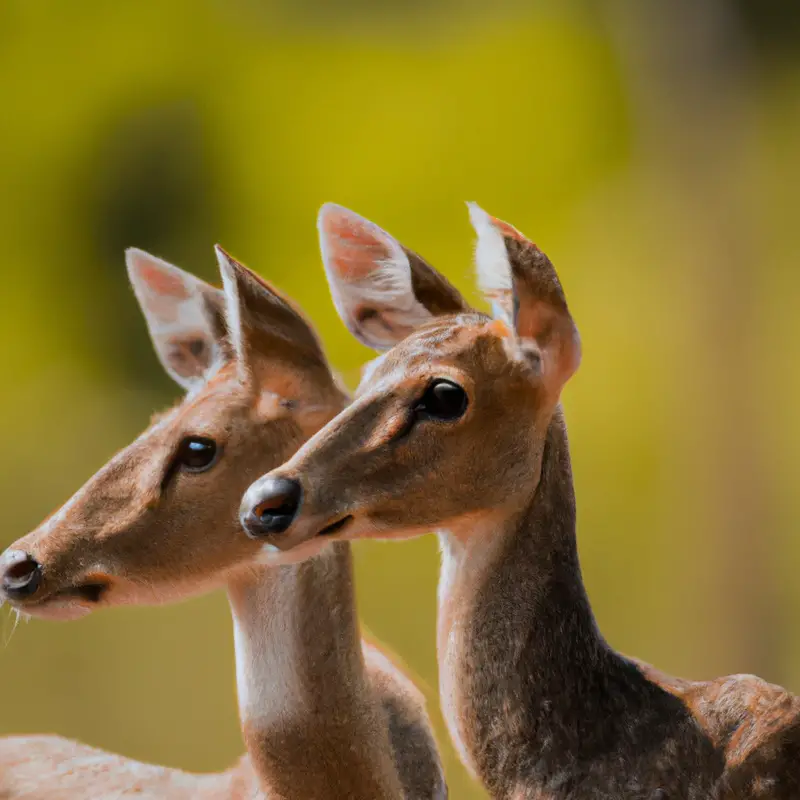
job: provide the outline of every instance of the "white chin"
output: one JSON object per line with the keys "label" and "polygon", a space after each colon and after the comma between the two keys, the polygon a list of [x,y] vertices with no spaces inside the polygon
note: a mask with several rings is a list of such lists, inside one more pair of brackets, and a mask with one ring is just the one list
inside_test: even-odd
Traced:
{"label": "white chin", "polygon": [[344,532],[342,539],[354,541],[367,539],[375,541],[397,541],[415,538],[433,532],[431,526],[394,528],[365,516],[359,517],[349,524]]}
{"label": "white chin", "polygon": [[276,566],[299,563],[315,556],[322,552],[329,543],[323,539],[312,539],[288,550],[284,551],[271,544],[264,544],[257,558],[257,563],[266,566]]}
{"label": "white chin", "polygon": [[70,621],[78,619],[91,613],[94,607],[72,599],[56,599],[46,602],[41,605],[22,610],[20,610],[20,613],[34,618],[55,621]]}

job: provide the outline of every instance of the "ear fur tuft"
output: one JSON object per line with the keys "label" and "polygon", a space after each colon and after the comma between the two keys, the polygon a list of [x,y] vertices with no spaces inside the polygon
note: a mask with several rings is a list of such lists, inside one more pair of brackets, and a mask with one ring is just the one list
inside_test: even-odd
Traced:
{"label": "ear fur tuft", "polygon": [[512,271],[503,235],[496,223],[495,219],[474,202],[467,202],[470,219],[477,234],[475,249],[475,260],[479,287],[492,304],[493,315],[511,325],[513,324],[513,290]]}
{"label": "ear fur tuft", "polygon": [[565,296],[556,272],[548,257],[532,242],[511,225],[491,216],[474,203],[468,203],[470,218],[478,236],[476,247],[476,264],[480,286],[492,303],[497,317],[511,325],[518,341],[517,353],[541,369],[542,378],[552,396],[557,398],[561,388],[578,367],[581,353],[579,334],[568,309]]}

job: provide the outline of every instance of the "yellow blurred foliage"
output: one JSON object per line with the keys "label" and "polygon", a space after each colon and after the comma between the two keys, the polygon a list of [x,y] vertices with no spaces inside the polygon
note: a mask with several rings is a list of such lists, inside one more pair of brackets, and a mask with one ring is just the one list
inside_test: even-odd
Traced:
{"label": "yellow blurred foliage", "polygon": [[[752,135],[729,144],[714,95],[688,119],[654,76],[625,58],[623,41],[578,3],[543,2],[530,9],[450,2],[377,13],[364,4],[291,4],[199,0],[38,2],[5,0],[0,10],[0,221],[3,277],[0,322],[4,375],[0,397],[6,451],[0,464],[1,548],[26,532],[147,424],[150,412],[178,394],[161,373],[125,278],[122,248],[137,245],[213,280],[215,241],[292,295],[318,324],[332,360],[352,386],[369,352],[354,342],[334,314],[319,262],[314,221],[320,203],[333,199],[375,220],[447,273],[476,303],[465,200],[473,200],[522,229],[548,251],[560,271],[586,347],[583,368],[565,394],[577,483],[584,573],[601,626],[615,647],[690,675],[772,669],[766,676],[800,689],[800,646],[794,632],[798,511],[792,479],[800,379],[792,357],[798,343],[795,188],[800,171],[800,70],[796,64],[773,63],[731,80],[731,92],[741,92]],[[69,625],[23,624],[0,650],[0,732],[55,732],[145,760],[200,770],[223,769],[241,752],[233,688],[232,642],[225,599],[219,594],[174,607],[112,610]],[[358,546],[359,600],[366,626],[396,650],[420,677],[436,710],[435,620],[436,544],[431,537],[416,542]],[[754,255],[734,300],[715,288],[729,285],[719,241],[736,248],[745,218]],[[482,797],[458,762],[437,716],[453,798]],[[709,179],[695,143],[723,130],[709,150],[738,181]],[[725,540],[743,502],[751,534]],[[722,214],[733,194],[746,200],[743,218]],[[767,656],[754,646],[764,628],[775,646]],[[0,637],[9,638],[13,620],[2,617]]]}

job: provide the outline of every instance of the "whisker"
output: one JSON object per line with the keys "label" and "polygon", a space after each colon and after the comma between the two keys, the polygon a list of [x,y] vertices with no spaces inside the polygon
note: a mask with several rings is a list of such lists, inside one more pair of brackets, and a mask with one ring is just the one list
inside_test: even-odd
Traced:
{"label": "whisker", "polygon": [[[9,644],[18,626],[22,612],[14,608],[10,608],[13,615],[13,623],[10,632],[4,633],[3,640],[4,647],[8,647]],[[4,627],[8,627],[5,624]]]}

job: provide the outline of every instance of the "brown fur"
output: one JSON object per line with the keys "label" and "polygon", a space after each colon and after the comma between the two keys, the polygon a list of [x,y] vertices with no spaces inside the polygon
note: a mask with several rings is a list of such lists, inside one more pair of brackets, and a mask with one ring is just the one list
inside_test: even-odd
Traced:
{"label": "brown fur", "polygon": [[[200,388],[168,413],[156,417],[146,432],[106,464],[61,510],[11,547],[32,554],[43,566],[43,584],[34,596],[14,605],[32,615],[69,618],[106,606],[173,601],[226,584],[238,630],[251,652],[237,653],[241,699],[250,698],[241,711],[248,756],[222,776],[198,776],[141,764],[54,737],[8,738],[0,741],[0,798],[52,798],[107,797],[130,793],[145,797],[284,798],[445,798],[442,769],[421,694],[374,646],[360,642],[349,545],[335,545],[302,565],[254,566],[263,545],[247,538],[238,524],[238,507],[245,488],[255,477],[282,461],[346,403],[309,325],[288,302],[242,266],[233,263],[240,350],[227,341],[214,343],[229,358]],[[194,475],[173,467],[173,456],[186,435],[212,437],[222,449],[222,457],[210,471]],[[94,600],[74,593],[88,582],[105,586]],[[258,659],[265,651],[273,656],[274,672],[259,674]],[[210,332],[224,330],[224,320],[215,319]]]}
{"label": "brown fur", "polygon": [[[753,676],[731,676],[707,683],[675,679],[613,651],[598,630],[582,580],[576,545],[576,512],[568,444],[558,400],[562,386],[578,365],[578,338],[554,269],[537,248],[500,224],[512,277],[515,336],[477,312],[435,315],[381,358],[361,385],[356,402],[308,441],[286,465],[270,474],[302,481],[305,500],[293,527],[274,541],[287,549],[314,538],[329,523],[351,514],[352,520],[331,538],[402,537],[439,529],[444,558],[439,593],[438,649],[442,700],[449,729],[465,761],[494,797],[534,800],[609,798],[696,800],[787,800],[800,797],[800,699]],[[465,414],[454,422],[415,418],[413,408],[435,378],[449,378],[465,389],[470,400]]]}

